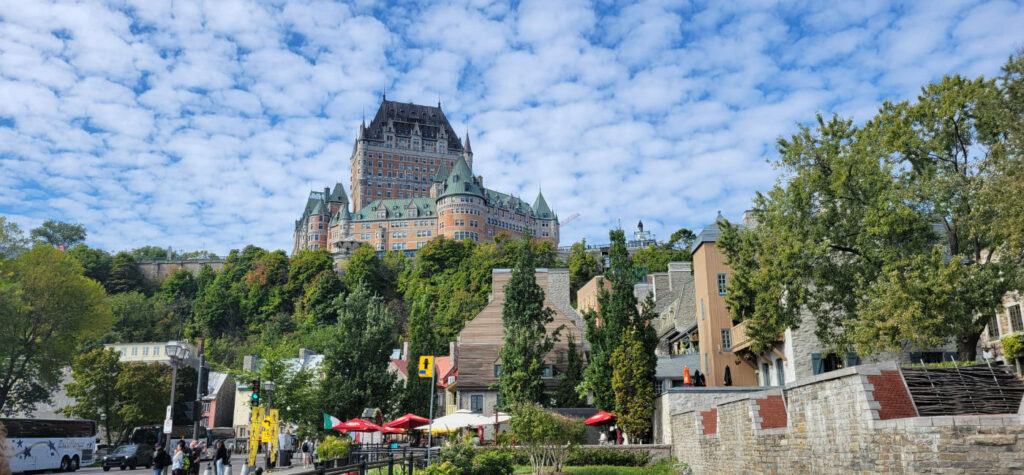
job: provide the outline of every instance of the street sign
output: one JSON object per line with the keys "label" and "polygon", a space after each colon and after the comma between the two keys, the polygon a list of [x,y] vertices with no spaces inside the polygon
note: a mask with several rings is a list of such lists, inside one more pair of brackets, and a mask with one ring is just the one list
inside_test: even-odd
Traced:
{"label": "street sign", "polygon": [[169,434],[172,432],[173,424],[173,420],[171,419],[166,419],[164,422],[163,429],[163,433],[165,434]]}
{"label": "street sign", "polygon": [[250,439],[249,443],[248,460],[248,464],[251,468],[255,462],[262,434],[262,421],[264,417],[264,407],[252,407],[251,421],[249,429],[249,435]]}
{"label": "street sign", "polygon": [[420,356],[418,368],[418,373],[419,377],[426,378],[432,378],[434,375],[434,356]]}

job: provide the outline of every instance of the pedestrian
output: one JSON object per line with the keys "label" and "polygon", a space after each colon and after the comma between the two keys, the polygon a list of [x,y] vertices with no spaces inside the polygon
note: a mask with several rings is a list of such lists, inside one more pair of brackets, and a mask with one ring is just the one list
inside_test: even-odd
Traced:
{"label": "pedestrian", "polygon": [[167,467],[171,465],[172,462],[170,457],[160,444],[156,444],[154,448],[155,449],[153,459],[153,463],[154,475],[163,475]]}
{"label": "pedestrian", "polygon": [[311,441],[309,437],[307,437],[301,446],[303,467],[306,468],[311,465],[311,457],[312,445]]}
{"label": "pedestrian", "polygon": [[173,457],[171,467],[172,471],[172,475],[184,475],[184,469],[183,471],[184,464],[187,459],[187,456],[185,452],[185,445],[183,441],[179,441]]}
{"label": "pedestrian", "polygon": [[608,441],[608,437],[607,432],[606,430],[601,430],[599,438],[599,445],[606,445]]}
{"label": "pedestrian", "polygon": [[188,473],[195,475],[199,474],[201,466],[201,459],[202,451],[200,447],[199,441],[194,439],[189,445],[189,454],[191,462]]}
{"label": "pedestrian", "polygon": [[230,456],[224,445],[224,441],[218,441],[216,445],[217,449],[215,459],[216,475],[225,475],[225,466],[230,466]]}

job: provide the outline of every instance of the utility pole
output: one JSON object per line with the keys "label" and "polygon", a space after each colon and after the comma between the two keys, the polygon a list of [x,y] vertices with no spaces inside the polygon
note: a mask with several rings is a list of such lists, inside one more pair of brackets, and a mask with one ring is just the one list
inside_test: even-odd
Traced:
{"label": "utility pole", "polygon": [[203,377],[205,364],[204,347],[205,339],[199,339],[198,351],[199,355],[198,379],[197,388],[197,394],[193,411],[194,420],[193,429],[193,440],[199,440],[199,435],[200,421],[199,417],[202,413],[202,398],[205,392],[205,382]]}
{"label": "utility pole", "polygon": [[[434,412],[434,399],[435,387],[436,371],[431,367],[430,398],[430,404],[428,428],[427,466],[430,466],[432,447],[432,423]],[[434,364],[431,361],[431,366]]]}

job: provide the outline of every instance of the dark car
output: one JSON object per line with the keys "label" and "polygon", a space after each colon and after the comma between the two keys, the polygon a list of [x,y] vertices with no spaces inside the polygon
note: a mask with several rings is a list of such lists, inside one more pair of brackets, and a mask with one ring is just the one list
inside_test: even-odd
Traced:
{"label": "dark car", "polygon": [[118,467],[122,470],[129,469],[134,470],[136,467],[143,466],[149,469],[152,465],[152,461],[154,453],[153,447],[145,444],[131,444],[119,446],[102,458],[102,466],[104,471],[108,471],[113,467]]}

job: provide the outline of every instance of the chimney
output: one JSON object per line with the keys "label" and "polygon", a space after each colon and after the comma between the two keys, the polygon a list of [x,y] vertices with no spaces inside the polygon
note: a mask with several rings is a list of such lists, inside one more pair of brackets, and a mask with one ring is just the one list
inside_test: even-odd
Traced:
{"label": "chimney", "polygon": [[299,351],[299,358],[302,363],[303,363],[311,356],[315,354],[313,350],[305,348],[300,348]]}
{"label": "chimney", "polygon": [[665,273],[656,273],[649,276],[653,289],[653,296],[655,301],[666,297],[671,287],[669,279],[669,274]]}
{"label": "chimney", "polygon": [[451,361],[452,366],[455,366],[455,363],[458,356],[457,353],[457,345],[455,341],[451,341],[449,344],[449,354]]}
{"label": "chimney", "polygon": [[407,340],[402,343],[402,348],[400,357],[403,361],[407,361],[409,360],[410,346],[410,342]]}
{"label": "chimney", "polygon": [[754,210],[746,210],[743,214],[742,219],[742,223],[744,227],[749,229],[757,227],[758,224],[757,217]]}
{"label": "chimney", "polygon": [[684,280],[688,278],[692,281],[691,270],[691,262],[671,262],[668,264],[669,288],[672,292],[681,291]]}
{"label": "chimney", "polygon": [[172,260],[173,253],[172,249],[173,248],[169,246],[167,249],[167,253],[166,258],[168,260]]}
{"label": "chimney", "polygon": [[248,372],[256,371],[255,370],[256,355],[245,355],[243,358],[243,371]]}
{"label": "chimney", "polygon": [[483,185],[483,177],[484,176],[480,175],[478,176],[477,177],[478,185],[482,187]]}

